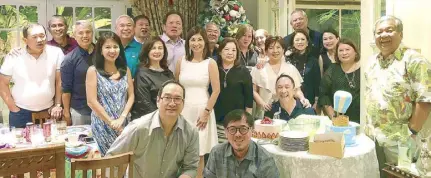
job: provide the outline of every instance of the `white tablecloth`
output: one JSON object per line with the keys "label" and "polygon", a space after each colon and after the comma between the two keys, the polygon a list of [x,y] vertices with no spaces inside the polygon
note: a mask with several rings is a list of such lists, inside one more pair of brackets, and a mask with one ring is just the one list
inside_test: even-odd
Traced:
{"label": "white tablecloth", "polygon": [[283,178],[378,178],[380,177],[374,142],[363,134],[358,136],[356,140],[358,144],[354,147],[345,147],[344,157],[340,159],[327,156],[314,155],[307,152],[288,152],[284,151],[277,146],[272,144],[261,145],[273,155],[277,166],[280,172],[280,177]]}

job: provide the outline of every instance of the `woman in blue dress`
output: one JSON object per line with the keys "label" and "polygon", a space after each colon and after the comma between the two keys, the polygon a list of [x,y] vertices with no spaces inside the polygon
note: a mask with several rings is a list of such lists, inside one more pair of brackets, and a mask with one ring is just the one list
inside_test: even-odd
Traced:
{"label": "woman in blue dress", "polygon": [[88,105],[92,109],[91,118],[91,126],[93,135],[98,144],[100,151],[103,157],[111,145],[115,140],[131,118],[129,112],[133,104],[134,100],[133,83],[130,70],[127,67],[125,59],[124,50],[119,37],[114,32],[107,32],[100,36],[96,45],[95,53],[93,61],[94,66],[89,67],[86,77],[86,86]]}

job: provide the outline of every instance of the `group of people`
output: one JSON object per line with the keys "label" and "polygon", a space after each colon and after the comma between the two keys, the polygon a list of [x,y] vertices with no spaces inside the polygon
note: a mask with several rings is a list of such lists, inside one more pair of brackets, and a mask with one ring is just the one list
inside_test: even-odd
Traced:
{"label": "group of people", "polygon": [[[336,114],[333,107],[333,94],[340,89],[353,94],[352,103],[346,113],[352,121],[360,123],[360,52],[352,40],[340,39],[336,30],[328,29],[321,33],[308,28],[308,20],[304,11],[296,10],[291,15],[289,20],[295,31],[286,37],[270,36],[265,29],[254,30],[251,25],[242,25],[235,36],[220,39],[220,30],[215,23],[209,22],[204,28],[194,27],[188,30],[186,38],[182,39],[183,17],[177,12],[168,12],[163,20],[163,35],[151,37],[148,17],[141,15],[132,18],[126,15],[118,17],[115,24],[115,32],[103,32],[94,44],[93,26],[87,21],[76,21],[73,30],[73,38],[67,35],[68,25],[62,16],[53,16],[48,24],[48,30],[54,38],[47,42],[45,27],[39,24],[30,24],[23,29],[25,48],[11,50],[0,69],[0,94],[10,111],[9,122],[12,127],[25,127],[34,112],[48,111],[54,119],[63,118],[71,125],[90,125],[95,139],[103,156],[112,155],[133,151],[135,158],[133,165],[136,177],[279,177],[279,172],[271,155],[262,147],[251,141],[251,133],[254,126],[254,120],[279,113],[280,119],[289,120],[302,114],[319,115],[322,111],[331,118]],[[367,117],[370,135],[378,135],[378,143],[383,142],[384,154],[389,161],[394,148],[391,135],[400,130],[378,129],[382,126],[400,127],[400,123],[407,124],[414,134],[421,129],[429,110],[430,94],[431,87],[427,82],[431,74],[431,67],[428,61],[415,52],[399,47],[402,39],[402,22],[395,17],[387,16],[380,19],[375,26],[376,43],[381,52],[374,59],[366,75],[367,86],[366,99],[370,102],[367,106]],[[220,144],[224,139],[228,141]]]}

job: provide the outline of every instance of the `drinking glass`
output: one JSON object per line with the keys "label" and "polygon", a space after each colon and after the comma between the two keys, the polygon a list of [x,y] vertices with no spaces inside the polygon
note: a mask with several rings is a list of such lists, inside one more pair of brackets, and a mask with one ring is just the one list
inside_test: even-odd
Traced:
{"label": "drinking glass", "polygon": [[14,134],[16,141],[16,143],[22,143],[23,139],[22,141],[23,137],[23,130],[25,129],[21,128],[12,128],[12,133]]}
{"label": "drinking glass", "polygon": [[38,146],[44,143],[43,129],[36,127],[36,129],[35,127],[31,133],[31,138],[32,146]]}
{"label": "drinking glass", "polygon": [[56,125],[58,132],[58,134],[66,134],[66,129],[67,125],[66,121],[58,121]]}
{"label": "drinking glass", "polygon": [[398,144],[398,167],[402,169],[407,169],[408,171],[411,167],[412,161],[412,152],[410,148],[410,146],[411,146],[409,142],[399,141]]}

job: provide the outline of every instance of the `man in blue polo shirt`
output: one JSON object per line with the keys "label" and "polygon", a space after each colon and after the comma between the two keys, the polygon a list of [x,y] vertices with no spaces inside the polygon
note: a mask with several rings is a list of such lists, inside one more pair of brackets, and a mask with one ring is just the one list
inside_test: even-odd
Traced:
{"label": "man in blue polo shirt", "polygon": [[92,43],[93,35],[93,29],[91,23],[84,20],[80,20],[75,23],[74,32],[73,32],[78,45],[79,46],[66,55],[60,69],[62,81],[62,100],[64,108],[63,112],[65,120],[68,122],[68,125],[91,125],[91,110],[87,104],[86,95],[86,87],[85,85],[86,75],[88,67],[92,65],[92,58],[94,50],[94,44]]}
{"label": "man in blue polo shirt", "polygon": [[122,44],[124,48],[127,65],[129,68],[131,72],[132,76],[133,79],[134,77],[140,61],[139,60],[139,56],[142,46],[142,44],[138,42],[134,39],[134,29],[135,25],[133,19],[130,17],[126,15],[120,15],[116,20],[116,34],[120,37]]}

